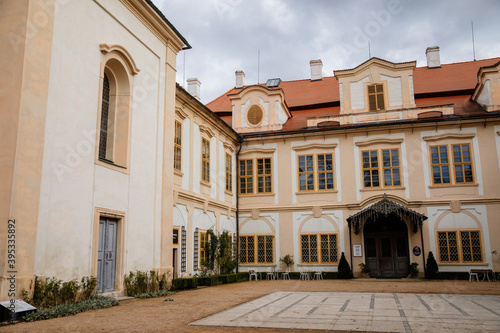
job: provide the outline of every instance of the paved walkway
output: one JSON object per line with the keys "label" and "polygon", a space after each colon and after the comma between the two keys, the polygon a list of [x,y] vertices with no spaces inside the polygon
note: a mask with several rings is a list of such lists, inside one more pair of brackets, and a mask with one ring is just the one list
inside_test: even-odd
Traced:
{"label": "paved walkway", "polygon": [[302,292],[275,292],[265,296],[192,323],[190,325],[283,328],[330,330],[416,333],[423,332],[441,333],[472,332],[500,332],[500,296],[496,295],[481,296],[472,295],[416,294],[384,293]]}

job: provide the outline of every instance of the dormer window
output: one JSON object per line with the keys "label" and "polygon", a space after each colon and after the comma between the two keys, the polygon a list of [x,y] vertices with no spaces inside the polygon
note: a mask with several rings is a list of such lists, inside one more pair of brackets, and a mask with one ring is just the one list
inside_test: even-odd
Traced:
{"label": "dormer window", "polygon": [[249,109],[248,111],[247,118],[249,124],[255,126],[261,123],[261,122],[263,118],[263,112],[262,108],[258,105],[252,105]]}
{"label": "dormer window", "polygon": [[369,111],[380,111],[385,109],[384,96],[384,91],[383,84],[373,84],[368,86]]}

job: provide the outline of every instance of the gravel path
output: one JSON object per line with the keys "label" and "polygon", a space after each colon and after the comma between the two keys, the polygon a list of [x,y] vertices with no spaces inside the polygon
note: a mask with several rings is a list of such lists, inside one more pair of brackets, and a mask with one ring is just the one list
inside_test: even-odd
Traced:
{"label": "gravel path", "polygon": [[167,297],[143,300],[137,299],[122,301],[119,306],[107,309],[91,311],[68,317],[30,323],[21,323],[0,327],[0,332],[176,332],[285,332],[289,333],[304,332],[304,330],[296,330],[257,328],[191,326],[187,324],[276,291],[333,292],[377,292],[406,293],[500,295],[500,282],[438,281],[432,281],[409,279],[395,280],[353,279],[355,280],[292,281],[276,281],[246,282],[210,287],[200,288],[196,290],[182,291],[168,297],[175,300],[168,302],[164,301]]}

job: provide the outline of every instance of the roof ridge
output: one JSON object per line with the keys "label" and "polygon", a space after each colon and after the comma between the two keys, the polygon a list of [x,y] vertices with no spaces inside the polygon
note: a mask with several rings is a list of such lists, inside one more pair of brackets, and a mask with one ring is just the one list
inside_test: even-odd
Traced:
{"label": "roof ridge", "polygon": [[[456,62],[441,64],[441,67],[445,66],[462,64],[471,63],[481,62],[495,59],[499,59],[500,61],[500,57],[493,57],[491,58],[487,58],[483,59],[467,61]],[[428,66],[418,66],[420,67],[416,67],[416,69],[421,68],[428,68]]]}

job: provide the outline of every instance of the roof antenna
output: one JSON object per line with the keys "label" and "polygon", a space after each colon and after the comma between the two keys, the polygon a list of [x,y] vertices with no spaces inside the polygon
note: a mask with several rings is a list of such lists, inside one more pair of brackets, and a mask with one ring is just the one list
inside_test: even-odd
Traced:
{"label": "roof antenna", "polygon": [[260,49],[258,49],[258,80],[257,84],[260,84]]}
{"label": "roof antenna", "polygon": [[475,50],[474,36],[474,32],[473,21],[471,21],[472,38],[473,53],[473,57],[474,61],[476,61]]}
{"label": "roof antenna", "polygon": [[369,59],[371,59],[371,54],[370,41],[368,41],[368,47],[369,55]]}

